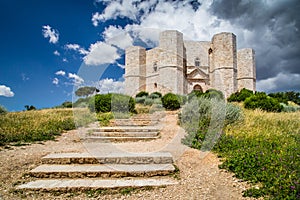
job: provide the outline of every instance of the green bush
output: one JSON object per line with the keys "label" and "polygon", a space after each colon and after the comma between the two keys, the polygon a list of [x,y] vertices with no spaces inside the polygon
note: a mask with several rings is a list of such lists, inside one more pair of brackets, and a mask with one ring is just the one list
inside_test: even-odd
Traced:
{"label": "green bush", "polygon": [[244,104],[245,108],[250,109],[261,109],[270,112],[281,112],[283,108],[283,106],[274,98],[268,96],[264,93],[262,92],[258,92],[258,93],[245,99]]}
{"label": "green bush", "polygon": [[204,96],[205,97],[210,99],[215,98],[220,100],[224,100],[224,95],[221,91],[214,89],[209,89],[203,94]]}
{"label": "green bush", "polygon": [[160,98],[162,97],[162,94],[159,92],[154,92],[150,94],[150,96],[153,95],[159,96],[157,97]]}
{"label": "green bush", "polygon": [[90,99],[94,97],[87,97],[85,98],[80,98],[76,101],[73,103],[73,107],[76,108],[85,108],[89,106],[90,100]]}
{"label": "green bush", "polygon": [[180,102],[177,96],[178,95],[176,95],[172,93],[169,93],[165,94],[162,98],[162,103],[164,107],[165,108],[169,110],[175,110],[180,108]]}
{"label": "green bush", "polygon": [[241,108],[235,105],[231,104],[227,104],[222,100],[215,98],[211,99],[201,96],[203,97],[195,98],[185,105],[182,109],[180,117],[181,126],[185,129],[188,134],[185,137],[182,141],[185,144],[191,147],[203,150],[210,150],[213,146],[217,140],[224,127],[230,124],[238,122],[243,120],[243,116]]}
{"label": "green bush", "polygon": [[114,94],[112,95],[111,104],[111,111],[114,112],[126,113],[129,112],[135,112],[135,100],[131,97],[127,95],[121,94]]}
{"label": "green bush", "polygon": [[229,103],[230,102],[241,102],[245,100],[245,99],[254,95],[253,91],[243,88],[241,91],[231,94],[229,98],[227,99]]}
{"label": "green bush", "polygon": [[148,98],[146,98],[144,102],[144,105],[149,105],[149,106],[153,105],[154,101],[154,99]]}
{"label": "green bush", "polygon": [[0,114],[6,114],[7,112],[6,108],[1,105],[0,106]]}
{"label": "green bush", "polygon": [[111,110],[111,106],[112,94],[98,94],[94,96],[89,100],[89,109],[93,112],[110,112]]}
{"label": "green bush", "polygon": [[181,106],[185,104],[187,101],[187,96],[183,95],[177,95],[177,97]]}
{"label": "green bush", "polygon": [[144,96],[142,97],[136,97],[135,99],[136,103],[143,104],[144,104],[144,103],[146,99],[146,97]]}
{"label": "green bush", "polygon": [[285,112],[295,112],[300,110],[300,106],[296,106],[286,105],[285,103],[281,103],[279,104],[283,107],[282,111]]}
{"label": "green bush", "polygon": [[152,94],[149,95],[148,98],[155,99],[159,98],[161,97],[157,94],[152,93]]}
{"label": "green bush", "polygon": [[140,91],[137,95],[136,93],[136,97],[146,97],[150,94],[149,93],[144,91]]}

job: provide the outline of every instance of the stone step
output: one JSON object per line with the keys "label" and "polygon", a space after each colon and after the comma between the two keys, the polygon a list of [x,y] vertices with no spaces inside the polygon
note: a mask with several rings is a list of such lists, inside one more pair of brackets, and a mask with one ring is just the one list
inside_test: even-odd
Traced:
{"label": "stone step", "polygon": [[142,164],[138,165],[110,164],[106,164],[102,165],[100,164],[96,165],[86,164],[58,165],[43,164],[30,171],[29,173],[32,177],[43,178],[68,178],[103,177],[103,178],[110,177],[145,177],[167,175],[175,171],[174,165],[170,164],[148,164],[144,165]]}
{"label": "stone step", "polygon": [[167,178],[154,179],[152,178],[146,178],[144,179],[87,179],[58,179],[38,180],[17,186],[17,189],[28,190],[59,191],[89,190],[94,189],[114,189],[132,187],[130,188],[152,187],[165,186],[178,184],[178,182],[174,180]]}
{"label": "stone step", "polygon": [[168,152],[141,153],[137,154],[133,153],[121,152],[114,153],[106,153],[108,154],[103,153],[99,155],[93,155],[89,153],[64,153],[50,154],[42,158],[42,163],[45,164],[172,164],[173,160],[172,155]]}
{"label": "stone step", "polygon": [[118,126],[116,127],[110,127],[92,128],[88,129],[88,133],[97,132],[156,132],[160,131],[159,128],[151,126],[143,127],[134,127],[122,126]]}
{"label": "stone step", "polygon": [[140,136],[138,137],[110,137],[92,136],[87,136],[84,138],[83,139],[84,142],[99,142],[103,143],[112,142],[130,142],[141,141],[141,140],[145,141],[157,139],[161,136],[157,135],[159,136],[147,137]]}
{"label": "stone step", "polygon": [[159,132],[94,132],[92,133],[87,134],[90,136],[109,137],[157,137],[159,134]]}

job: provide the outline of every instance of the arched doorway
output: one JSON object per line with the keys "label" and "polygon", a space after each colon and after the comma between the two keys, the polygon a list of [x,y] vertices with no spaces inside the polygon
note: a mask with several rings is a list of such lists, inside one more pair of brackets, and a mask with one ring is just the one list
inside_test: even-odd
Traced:
{"label": "arched doorway", "polygon": [[193,88],[194,91],[198,91],[203,92],[203,91],[202,87],[198,84],[196,84]]}

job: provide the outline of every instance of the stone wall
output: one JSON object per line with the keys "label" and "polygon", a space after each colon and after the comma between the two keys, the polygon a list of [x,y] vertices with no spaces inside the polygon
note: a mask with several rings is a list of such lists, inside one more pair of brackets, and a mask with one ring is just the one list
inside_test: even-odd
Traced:
{"label": "stone wall", "polygon": [[256,90],[256,76],[255,57],[255,53],[253,49],[247,48],[246,49],[242,49],[238,50],[237,55],[237,61],[238,73],[237,77],[238,85],[238,90],[240,90],[244,88],[254,91]]}
{"label": "stone wall", "polygon": [[237,91],[237,65],[236,42],[236,36],[231,33],[220,33],[213,36],[212,43],[212,50],[211,55],[212,53],[210,64],[210,79],[211,87],[218,90],[222,91],[226,97],[233,93]]}
{"label": "stone wall", "polygon": [[125,93],[129,95],[133,96],[139,92],[139,91],[143,91],[146,90],[146,77],[145,79],[146,73],[146,49],[138,46],[134,46],[126,49],[125,62],[126,63],[125,68]]}

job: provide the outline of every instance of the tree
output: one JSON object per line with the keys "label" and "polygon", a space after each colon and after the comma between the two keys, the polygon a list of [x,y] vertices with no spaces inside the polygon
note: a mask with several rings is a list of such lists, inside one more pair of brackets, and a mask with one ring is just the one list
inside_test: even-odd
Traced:
{"label": "tree", "polygon": [[33,110],[37,110],[36,109],[33,105],[30,106],[28,105],[23,106],[25,107],[27,111]]}
{"label": "tree", "polygon": [[2,114],[6,114],[7,112],[6,108],[4,106],[0,105],[0,116]]}
{"label": "tree", "polygon": [[86,97],[96,92],[97,94],[99,91],[100,90],[95,87],[86,86],[84,87],[78,88],[75,92],[76,95],[80,97],[84,96]]}

